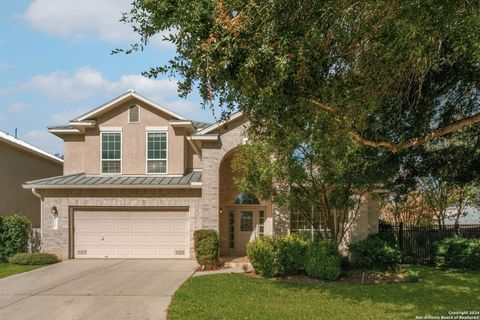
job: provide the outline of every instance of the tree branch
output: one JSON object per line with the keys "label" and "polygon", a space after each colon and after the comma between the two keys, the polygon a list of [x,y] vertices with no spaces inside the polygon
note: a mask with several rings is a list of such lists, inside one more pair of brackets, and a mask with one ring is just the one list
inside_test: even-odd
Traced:
{"label": "tree branch", "polygon": [[[363,138],[360,134],[352,130],[348,131],[348,134],[356,141],[361,144],[372,147],[377,148],[387,149],[394,153],[401,149],[406,149],[417,146],[454,132],[464,128],[480,122],[480,113],[457,120],[443,127],[437,129],[423,136],[411,139],[401,143],[396,144],[388,141],[376,141]],[[308,99],[308,101],[325,110],[333,113],[337,112],[336,108],[330,105],[314,99]],[[334,117],[337,122],[341,122],[340,118]]]}

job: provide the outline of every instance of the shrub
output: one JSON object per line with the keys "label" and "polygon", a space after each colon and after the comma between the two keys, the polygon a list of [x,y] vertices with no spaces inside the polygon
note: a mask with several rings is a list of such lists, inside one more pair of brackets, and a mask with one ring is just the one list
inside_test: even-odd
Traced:
{"label": "shrub", "polygon": [[27,217],[19,215],[12,215],[10,216],[0,216],[0,261],[6,261],[10,257],[17,253],[27,251],[28,245],[29,236],[31,225],[30,221]]}
{"label": "shrub", "polygon": [[220,245],[218,233],[214,230],[210,229],[201,229],[194,232],[194,246],[196,258],[197,262],[203,267],[209,268],[215,266],[219,264],[219,249]]}
{"label": "shrub", "polygon": [[292,235],[276,238],[274,241],[274,245],[277,250],[277,257],[280,270],[280,273],[287,275],[291,275],[298,274],[304,267],[304,263],[306,254],[307,244],[308,242],[302,239],[301,237]]}
{"label": "shrub", "polygon": [[47,253],[17,253],[8,259],[9,263],[21,265],[44,265],[56,263],[60,260],[55,255]]}
{"label": "shrub", "polygon": [[256,272],[262,276],[267,278],[277,276],[280,272],[280,266],[277,257],[278,254],[276,246],[275,240],[270,237],[262,237],[249,242],[247,246],[247,254],[248,258]]}
{"label": "shrub", "polygon": [[379,237],[387,242],[387,244],[391,246],[392,247],[396,247],[396,242],[395,231],[393,225],[388,222],[384,220],[379,220]]}
{"label": "shrub", "polygon": [[421,272],[409,269],[404,272],[405,281],[408,282],[419,282],[421,277],[420,278],[420,273]]}
{"label": "shrub", "polygon": [[401,255],[399,250],[391,246],[377,234],[373,235],[369,235],[366,239],[350,245],[349,248],[352,266],[360,269],[379,270],[396,270],[400,262]]}
{"label": "shrub", "polygon": [[436,266],[443,269],[450,268],[470,269],[475,270],[480,270],[480,240],[471,239],[459,237],[454,237],[445,239],[436,244],[435,261]]}
{"label": "shrub", "polygon": [[341,268],[341,258],[337,244],[329,241],[315,241],[308,244],[305,266],[306,273],[311,277],[327,280],[336,280],[340,276]]}

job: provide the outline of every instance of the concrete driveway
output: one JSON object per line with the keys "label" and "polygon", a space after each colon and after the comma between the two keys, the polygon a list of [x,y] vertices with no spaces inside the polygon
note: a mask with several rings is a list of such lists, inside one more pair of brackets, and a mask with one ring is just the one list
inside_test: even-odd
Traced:
{"label": "concrete driveway", "polygon": [[172,296],[180,285],[192,275],[197,265],[194,260],[164,260],[84,259],[66,261],[40,269],[0,279],[0,319],[24,319],[47,320],[60,319],[64,320],[83,319],[165,319],[168,306]]}

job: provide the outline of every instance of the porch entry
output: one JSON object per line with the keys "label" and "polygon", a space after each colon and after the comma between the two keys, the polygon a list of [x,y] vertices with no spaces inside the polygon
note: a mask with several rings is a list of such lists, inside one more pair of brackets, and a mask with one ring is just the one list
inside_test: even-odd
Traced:
{"label": "porch entry", "polygon": [[253,207],[249,206],[237,206],[228,208],[228,241],[229,239],[228,248],[229,253],[241,254],[245,254],[247,245],[248,242],[264,235],[266,212],[266,208],[257,206]]}

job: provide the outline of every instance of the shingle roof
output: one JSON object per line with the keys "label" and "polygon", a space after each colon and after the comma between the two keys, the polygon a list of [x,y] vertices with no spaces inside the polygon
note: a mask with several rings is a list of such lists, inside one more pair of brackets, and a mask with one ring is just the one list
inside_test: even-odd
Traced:
{"label": "shingle roof", "polygon": [[62,176],[53,177],[26,182],[23,186],[24,188],[53,189],[61,189],[94,188],[131,188],[129,189],[144,188],[197,188],[201,187],[202,175],[202,171],[194,171],[182,176],[128,176],[124,175],[108,176],[93,176],[82,173]]}

